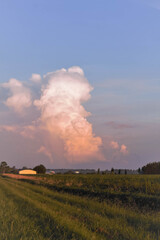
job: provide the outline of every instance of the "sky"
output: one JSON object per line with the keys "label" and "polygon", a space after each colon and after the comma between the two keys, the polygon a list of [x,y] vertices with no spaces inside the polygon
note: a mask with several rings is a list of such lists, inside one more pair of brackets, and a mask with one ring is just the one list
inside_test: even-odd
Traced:
{"label": "sky", "polygon": [[149,162],[160,160],[160,55],[160,33],[159,29],[160,15],[160,2],[156,0],[84,0],[79,1],[67,0],[30,0],[26,1],[22,0],[0,0],[0,150],[1,154],[0,161],[5,161],[11,166],[21,167],[26,166],[31,168],[39,164],[43,164],[48,168],[96,168],[104,169],[119,168],[136,169],[143,166]]}

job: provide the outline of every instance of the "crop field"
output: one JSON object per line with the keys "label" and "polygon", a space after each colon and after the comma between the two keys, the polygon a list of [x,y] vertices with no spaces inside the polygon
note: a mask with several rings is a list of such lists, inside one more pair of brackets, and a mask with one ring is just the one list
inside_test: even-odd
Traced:
{"label": "crop field", "polygon": [[51,176],[43,175],[28,179],[14,179],[7,176],[0,176],[0,240],[49,240],[53,239],[58,240],[66,240],[70,239],[75,240],[104,240],[160,240],[160,177],[143,175],[134,176],[112,175],[57,175]]}

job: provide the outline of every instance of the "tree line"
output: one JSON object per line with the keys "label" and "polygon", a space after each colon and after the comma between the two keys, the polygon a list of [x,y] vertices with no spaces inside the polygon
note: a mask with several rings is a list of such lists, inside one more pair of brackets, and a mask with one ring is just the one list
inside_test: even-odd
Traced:
{"label": "tree line", "polygon": [[[6,173],[10,173],[17,174],[19,170],[18,168],[17,170],[15,166],[11,167],[4,161],[3,160],[0,164],[0,172],[1,174]],[[34,167],[33,170],[34,170],[39,174],[44,174],[46,173],[46,169],[44,165],[40,164],[40,165]],[[24,167],[22,168],[23,170],[28,169],[27,167]]]}
{"label": "tree line", "polygon": [[15,166],[12,167],[8,166],[8,164],[4,161],[3,160],[0,164],[0,173],[18,173],[18,171]]}
{"label": "tree line", "polygon": [[148,164],[142,167],[142,173],[145,174],[160,174],[160,162],[151,162],[153,163],[148,163]]}
{"label": "tree line", "polygon": [[[160,162],[151,162],[153,163],[149,163],[141,168],[138,169],[139,174],[160,174]],[[6,173],[12,173],[17,174],[19,170],[18,169],[17,170],[15,166],[11,167],[4,161],[3,160],[0,164],[0,172],[1,174]],[[34,170],[39,174],[45,174],[46,172],[46,167],[43,165],[41,164],[36,166],[32,169]],[[111,171],[112,174],[114,174],[114,168],[112,168]],[[98,169],[97,174],[100,174],[100,169]],[[121,174],[121,169],[119,169],[118,174]],[[27,167],[23,167],[22,169],[28,169]],[[127,170],[125,168],[125,174],[127,174]],[[104,170],[103,172],[105,172]]]}

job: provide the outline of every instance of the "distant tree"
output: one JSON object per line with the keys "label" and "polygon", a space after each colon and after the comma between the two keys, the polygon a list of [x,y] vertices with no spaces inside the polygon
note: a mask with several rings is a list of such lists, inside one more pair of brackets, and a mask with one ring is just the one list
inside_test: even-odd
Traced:
{"label": "distant tree", "polygon": [[15,166],[14,165],[11,169],[10,167],[10,173],[17,174],[18,172],[18,168],[17,170]]}
{"label": "distant tree", "polygon": [[153,163],[148,163],[148,164],[142,167],[142,173],[145,174],[160,174],[160,162],[151,162]]}
{"label": "distant tree", "polygon": [[23,166],[22,170],[24,170],[29,169],[25,166]]}
{"label": "distant tree", "polygon": [[45,174],[46,173],[46,169],[44,165],[41,164],[37,166],[32,169],[34,170],[39,174]]}
{"label": "distant tree", "polygon": [[2,173],[6,173],[8,171],[9,167],[5,161],[2,161],[0,164],[0,172]]}
{"label": "distant tree", "polygon": [[98,168],[97,173],[98,174],[100,174],[100,168]]}
{"label": "distant tree", "polygon": [[18,171],[15,167],[15,166],[12,167],[8,166],[8,164],[4,161],[0,163],[0,173],[3,173],[1,174],[6,173],[18,173]]}
{"label": "distant tree", "polygon": [[118,172],[118,174],[121,174],[121,169],[119,169]]}
{"label": "distant tree", "polygon": [[111,168],[111,174],[114,174],[114,168]]}
{"label": "distant tree", "polygon": [[140,175],[141,171],[141,170],[142,169],[138,168],[138,172]]}
{"label": "distant tree", "polygon": [[66,174],[73,174],[75,173],[71,170],[69,170],[64,173]]}
{"label": "distant tree", "polygon": [[125,168],[125,175],[127,175],[127,170]]}

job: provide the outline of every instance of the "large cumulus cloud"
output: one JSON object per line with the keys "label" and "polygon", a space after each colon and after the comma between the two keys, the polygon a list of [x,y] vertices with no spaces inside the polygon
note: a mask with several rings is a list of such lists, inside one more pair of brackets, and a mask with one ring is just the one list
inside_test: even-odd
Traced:
{"label": "large cumulus cloud", "polygon": [[84,108],[82,105],[82,103],[90,99],[90,92],[92,88],[85,77],[82,69],[78,67],[73,67],[66,70],[67,69],[62,69],[58,71],[47,74],[44,79],[47,84],[43,86],[41,98],[33,103],[40,109],[41,113],[41,118],[40,116],[41,123],[48,131],[52,135],[56,135],[63,139],[64,143],[64,147],[66,151],[68,160],[73,161],[79,159],[76,157],[82,156],[87,158],[97,153],[102,142],[101,137],[95,137],[93,132],[91,123],[87,121],[86,117],[90,115]]}
{"label": "large cumulus cloud", "polygon": [[[77,66],[75,66],[68,69],[60,69],[60,70],[48,73],[42,77],[38,74],[32,74],[32,76],[28,82],[21,82],[16,79],[10,79],[8,83],[4,83],[0,86],[7,91],[7,97],[4,101],[4,104],[10,109],[14,110],[17,118],[18,114],[20,117],[17,123],[12,125],[0,125],[0,133],[4,132],[18,135],[33,143],[35,147],[35,154],[39,155],[44,156],[51,162],[60,162],[72,164],[92,162],[95,161],[109,161],[103,151],[105,147],[102,142],[101,137],[95,135],[93,129],[92,125],[87,118],[90,114],[84,107],[83,103],[89,100],[91,96],[90,94],[93,89],[86,78],[82,69]],[[118,142],[112,140],[108,147],[119,154],[124,155],[128,154],[128,148],[123,144],[120,146]],[[40,87],[41,90],[38,96],[38,94]],[[27,110],[29,107],[30,111]]]}

